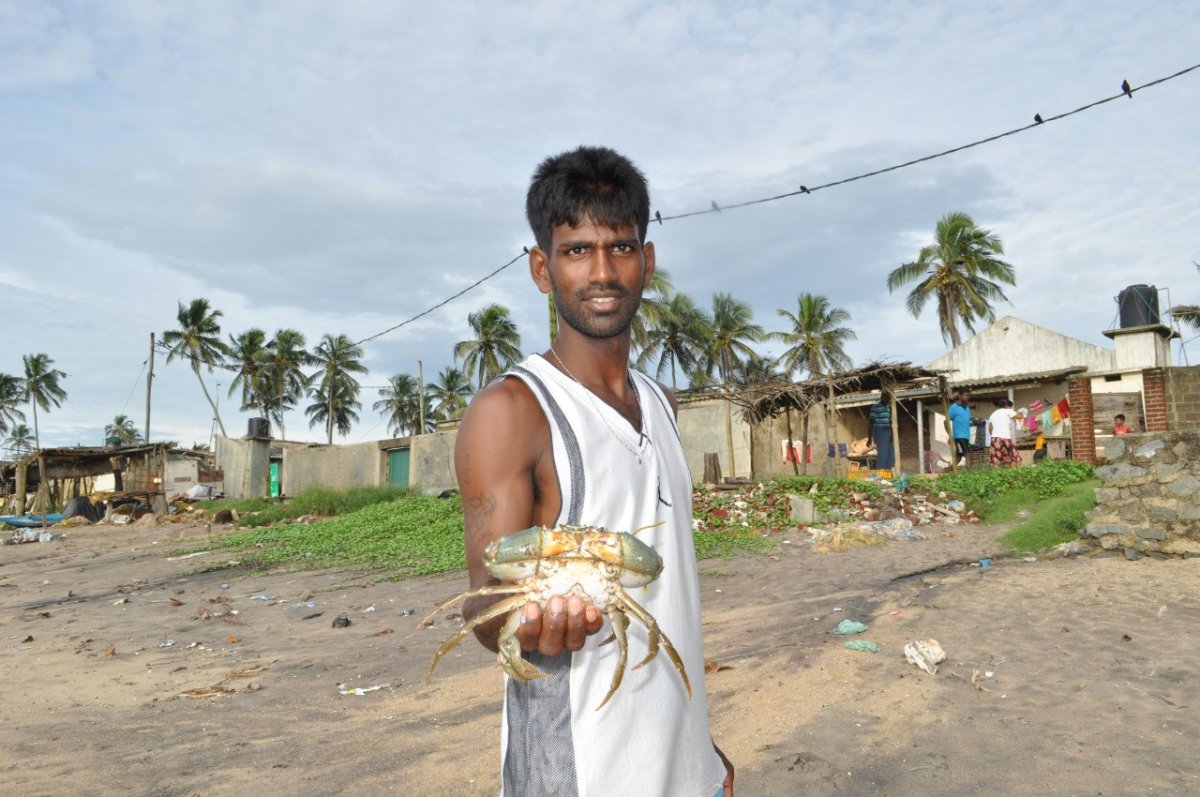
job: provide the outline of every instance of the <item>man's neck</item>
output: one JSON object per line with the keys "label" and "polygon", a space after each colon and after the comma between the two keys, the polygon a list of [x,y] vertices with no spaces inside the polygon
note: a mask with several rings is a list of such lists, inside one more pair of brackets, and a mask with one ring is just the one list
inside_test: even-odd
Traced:
{"label": "man's neck", "polygon": [[593,387],[603,386],[614,392],[623,390],[629,365],[630,337],[628,333],[611,338],[597,339],[584,336],[577,333],[567,334],[561,331],[552,346],[551,360],[559,359],[572,376],[586,386]]}

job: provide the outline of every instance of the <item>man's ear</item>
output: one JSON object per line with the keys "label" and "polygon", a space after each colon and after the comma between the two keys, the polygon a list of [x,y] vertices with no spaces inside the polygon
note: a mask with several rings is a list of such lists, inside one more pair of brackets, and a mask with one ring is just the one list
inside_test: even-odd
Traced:
{"label": "man's ear", "polygon": [[646,242],[642,247],[645,266],[644,273],[644,278],[643,291],[648,288],[653,278],[655,271],[655,250],[653,242]]}
{"label": "man's ear", "polygon": [[541,293],[550,294],[552,287],[549,274],[549,259],[545,252],[539,247],[533,247],[528,254],[530,275]]}

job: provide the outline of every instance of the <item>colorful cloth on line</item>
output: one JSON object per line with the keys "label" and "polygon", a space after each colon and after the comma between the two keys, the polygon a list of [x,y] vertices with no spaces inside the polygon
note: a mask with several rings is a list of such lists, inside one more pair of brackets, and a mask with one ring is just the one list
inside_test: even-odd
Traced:
{"label": "colorful cloth on line", "polygon": [[1064,398],[1056,404],[1056,408],[1059,412],[1062,418],[1070,418],[1070,407],[1068,398]]}
{"label": "colorful cloth on line", "polygon": [[1050,409],[1051,424],[1058,424],[1062,420],[1062,416],[1057,406],[1055,406]]}
{"label": "colorful cloth on line", "polygon": [[1009,464],[1019,462],[1019,457],[1013,439],[993,437],[989,451],[989,458],[993,466],[1003,466]]}
{"label": "colorful cloth on line", "polygon": [[1047,402],[1041,399],[1038,399],[1031,403],[1028,408],[1031,413],[1038,413],[1045,409]]}

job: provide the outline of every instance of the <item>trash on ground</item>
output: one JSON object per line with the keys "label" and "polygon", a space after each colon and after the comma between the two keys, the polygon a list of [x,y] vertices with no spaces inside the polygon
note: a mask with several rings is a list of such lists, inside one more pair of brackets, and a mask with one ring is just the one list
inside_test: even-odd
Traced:
{"label": "trash on ground", "polygon": [[332,628],[343,628],[348,627],[352,624],[350,619],[345,616],[337,616],[332,622]]}
{"label": "trash on ground", "polygon": [[391,688],[393,687],[393,683],[387,683],[365,687],[346,688],[346,684],[338,684],[338,692],[343,695],[356,695],[361,696],[374,691]]}
{"label": "trash on ground", "polygon": [[879,648],[878,644],[872,641],[855,639],[844,642],[844,648],[862,652],[874,653],[878,652]]}
{"label": "trash on ground", "polygon": [[916,640],[905,645],[904,650],[905,657],[908,662],[931,674],[937,674],[937,664],[946,658],[946,654],[936,639],[926,639],[924,640]]}
{"label": "trash on ground", "polygon": [[841,621],[834,630],[834,634],[853,634],[862,633],[868,630],[868,626],[860,622],[847,618]]}

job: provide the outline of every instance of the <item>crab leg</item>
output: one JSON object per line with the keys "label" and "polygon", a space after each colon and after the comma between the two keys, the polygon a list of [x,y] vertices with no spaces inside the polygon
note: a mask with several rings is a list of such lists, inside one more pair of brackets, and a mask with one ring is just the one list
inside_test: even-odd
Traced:
{"label": "crab leg", "polygon": [[618,659],[609,691],[595,710],[599,711],[609,700],[621,684],[627,663],[628,649],[627,628],[630,621],[624,611],[615,607],[607,612],[612,630],[618,646]]}
{"label": "crab leg", "polygon": [[[640,621],[647,627],[649,637],[652,641],[657,637],[670,660],[680,675],[686,689],[689,699],[691,699],[692,693],[689,679],[681,659],[666,634],[661,631],[655,618],[651,615],[623,590],[617,590],[616,595],[618,600]],[[636,666],[640,667],[649,662],[649,657]]]}
{"label": "crab leg", "polygon": [[512,678],[521,682],[547,677],[540,670],[522,657],[520,647],[515,635],[520,622],[521,610],[512,611],[498,636],[498,659],[502,669]]}
{"label": "crab leg", "polygon": [[418,627],[425,627],[431,624],[435,616],[445,610],[470,597],[478,596],[512,594],[525,591],[520,586],[503,584],[501,585],[490,585],[456,595],[435,608],[418,623]]}
{"label": "crab leg", "polygon": [[512,610],[517,609],[527,602],[526,596],[522,594],[497,602],[478,614],[469,621],[456,633],[440,646],[436,652],[427,675],[426,684],[430,683],[434,672],[442,656],[454,648],[479,625]]}

